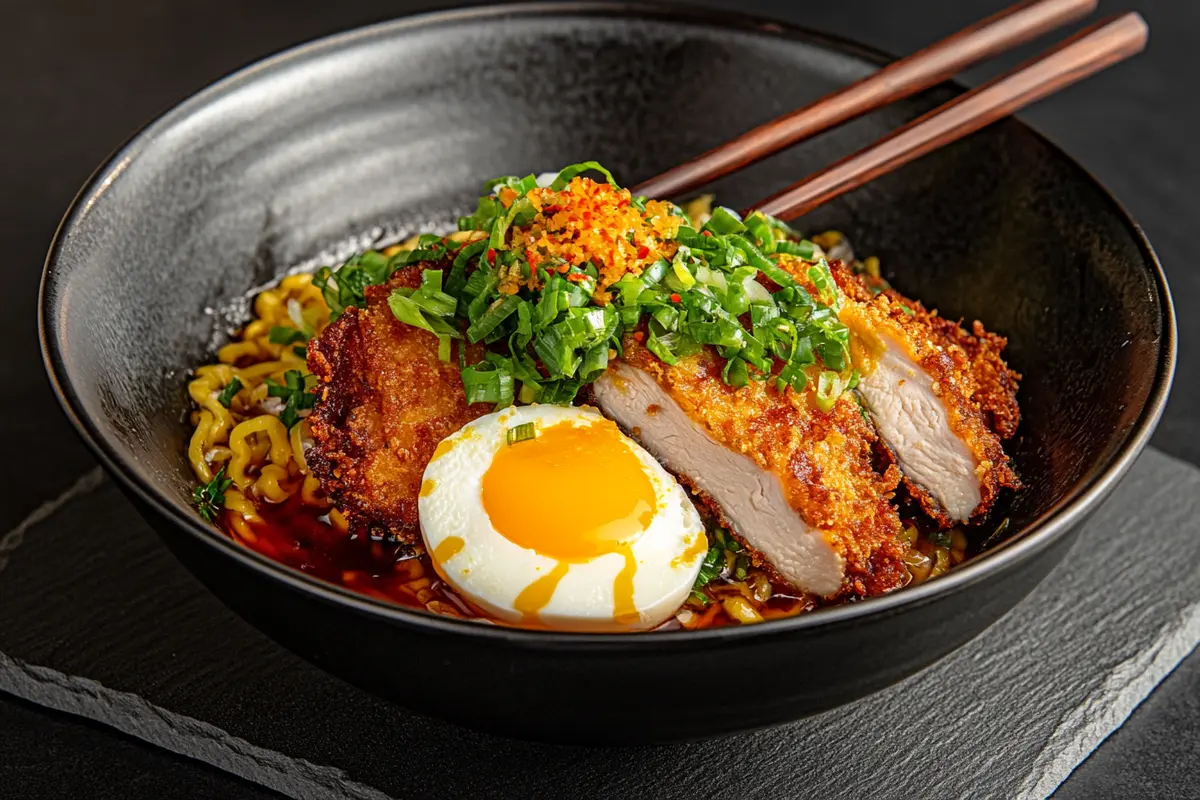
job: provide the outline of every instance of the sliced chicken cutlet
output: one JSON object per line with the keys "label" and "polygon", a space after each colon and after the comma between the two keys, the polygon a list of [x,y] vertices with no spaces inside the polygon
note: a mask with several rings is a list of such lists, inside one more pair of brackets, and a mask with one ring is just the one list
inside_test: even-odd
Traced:
{"label": "sliced chicken cutlet", "polygon": [[440,440],[492,409],[489,403],[467,404],[458,364],[439,361],[437,338],[431,333],[397,321],[386,301],[394,287],[419,287],[422,271],[432,265],[421,263],[399,269],[387,284],[367,288],[365,309],[351,308],[308,344],[309,369],[319,380],[316,404],[309,418],[314,444],[306,455],[306,463],[347,518],[352,531],[388,535],[410,544],[419,541],[418,499],[423,473]]}
{"label": "sliced chicken cutlet", "polygon": [[988,332],[976,321],[971,335],[956,324],[889,289],[874,295],[862,279],[837,263],[832,271],[845,299],[839,317],[852,331],[852,357],[862,376],[857,388],[884,444],[900,468],[909,492],[943,528],[986,515],[1002,487],[1018,488],[1020,484],[1000,441],[1013,435],[1019,422],[1016,394],[1019,376],[1007,367],[1000,355],[1007,340]]}
{"label": "sliced chicken cutlet", "polygon": [[624,357],[592,385],[594,401],[692,489],[739,539],[751,548],[757,563],[773,572],[775,578],[802,591],[828,598],[843,595],[876,595],[904,585],[910,578],[901,560],[906,550],[898,538],[902,523],[889,501],[900,479],[893,467],[883,476],[872,468],[873,433],[852,396],[844,395],[828,413],[811,406],[806,393],[753,381],[746,388],[731,388],[720,379],[724,361],[709,348],[669,366],[627,336]]}

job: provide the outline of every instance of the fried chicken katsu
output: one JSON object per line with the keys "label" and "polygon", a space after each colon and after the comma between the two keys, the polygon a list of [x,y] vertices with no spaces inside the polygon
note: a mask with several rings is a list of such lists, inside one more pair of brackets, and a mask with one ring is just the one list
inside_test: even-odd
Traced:
{"label": "fried chicken katsu", "polygon": [[977,320],[970,335],[956,323],[889,289],[873,294],[865,280],[836,264],[832,274],[846,297],[839,317],[853,332],[852,356],[862,376],[857,389],[890,455],[902,471],[908,491],[943,529],[985,515],[1002,487],[1018,488],[1020,484],[1000,441],[1013,435],[1019,421],[1016,393],[1019,375],[1008,368],[1000,356],[1005,338],[988,333]]}
{"label": "fried chicken katsu", "polygon": [[[227,517],[234,534],[253,544],[272,506],[299,507],[378,561],[388,546],[418,563],[337,572],[343,582],[403,575],[403,587],[381,590],[440,614],[488,616],[535,626],[658,626],[672,616],[687,629],[744,623],[803,612],[824,603],[880,595],[939,574],[967,558],[968,538],[959,525],[981,521],[1003,490],[1021,485],[1002,444],[1019,426],[1018,376],[1001,357],[1007,341],[975,322],[969,330],[889,288],[871,262],[859,263],[838,234],[807,239],[777,219],[691,203],[688,212],[668,202],[632,196],[602,166],[586,161],[552,175],[498,178],[450,236],[424,235],[282,283],[258,297],[255,318],[192,387],[199,404],[191,449],[198,477],[197,504],[208,519]],[[550,423],[609,432],[588,439]]]}
{"label": "fried chicken katsu", "polygon": [[696,492],[714,515],[749,547],[760,564],[772,570],[777,580],[802,591],[825,597],[881,594],[904,584],[909,577],[901,561],[905,551],[898,538],[902,523],[890,500],[900,478],[895,468],[876,473],[871,458],[876,437],[853,398],[845,395],[827,413],[812,406],[808,392],[778,389],[764,380],[736,389],[720,381],[724,361],[710,349],[671,365],[663,364],[630,336],[622,363],[601,377],[593,386],[596,403]]}
{"label": "fried chicken katsu", "polygon": [[423,472],[441,440],[492,409],[487,403],[467,404],[458,365],[438,360],[438,339],[431,333],[399,322],[388,306],[388,296],[397,287],[416,288],[420,283],[423,263],[399,269],[386,284],[366,288],[366,308],[350,308],[309,345],[308,361],[312,374],[318,378],[317,401],[309,419],[314,443],[306,455],[308,465],[346,517],[352,531],[383,534],[412,544],[419,540],[418,500]]}

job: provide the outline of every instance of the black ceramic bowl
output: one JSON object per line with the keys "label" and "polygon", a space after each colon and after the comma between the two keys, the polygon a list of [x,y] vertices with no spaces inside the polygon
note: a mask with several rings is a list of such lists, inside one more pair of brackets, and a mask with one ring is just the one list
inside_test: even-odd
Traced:
{"label": "black ceramic bowl", "polygon": [[[1012,518],[1006,541],[938,580],[882,598],[746,628],[632,635],[573,635],[507,629],[428,616],[355,595],[269,561],[202,523],[188,500],[194,481],[185,459],[186,374],[209,355],[219,321],[207,313],[318,254],[451,222],[489,177],[598,158],[631,184],[869,72],[884,59],[861,47],[809,32],[735,16],[640,7],[563,4],[447,13],[380,25],[300,47],[239,72],[174,109],[131,140],[92,178],[65,219],[48,259],[42,290],[42,332],[47,366],[65,409],[96,453],[181,560],[219,597],[263,631],[330,672],[422,712],[502,734],[556,741],[631,743],[699,738],[786,721],[847,702],[904,678],[970,639],[1026,595],[1066,553],[1080,525],[1137,457],[1162,411],[1172,373],[1175,332],[1167,285],[1147,241],[1114,200],[1073,161],[1020,122],[1004,121],[822,209],[803,224],[844,229],[863,251],[878,254],[895,284],[953,317],[980,318],[1010,338],[1010,362],[1026,376],[1021,391],[1024,423],[1011,451],[1028,488],[999,513]],[[948,85],[830,133],[716,185],[721,201],[740,207],[868,142],[959,91]],[[697,695],[697,679],[719,673],[753,681],[754,691]]]}

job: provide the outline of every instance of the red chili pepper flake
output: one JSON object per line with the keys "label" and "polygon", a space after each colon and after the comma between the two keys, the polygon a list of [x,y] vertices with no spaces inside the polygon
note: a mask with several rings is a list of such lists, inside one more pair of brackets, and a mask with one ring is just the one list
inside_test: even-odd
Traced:
{"label": "red chili pepper flake", "polygon": [[496,249],[489,249],[486,254],[486,257],[489,265],[495,266],[496,256]]}
{"label": "red chili pepper flake", "polygon": [[643,341],[645,337],[645,333],[641,331],[636,331],[633,335],[634,340],[639,342]]}
{"label": "red chili pepper flake", "polygon": [[701,231],[703,236],[711,237],[713,235],[711,231],[707,230]]}
{"label": "red chili pepper flake", "polygon": [[588,279],[588,275],[581,273],[573,273],[566,276],[567,281],[578,283],[583,282]]}
{"label": "red chili pepper flake", "polygon": [[649,248],[646,246],[640,246],[637,251],[637,259],[643,259],[647,257],[649,253]]}
{"label": "red chili pepper flake", "polygon": [[618,207],[624,207],[629,205],[631,201],[629,197],[622,197],[617,204]]}
{"label": "red chili pepper flake", "polygon": [[670,296],[670,300],[674,303],[680,303],[682,298],[678,293],[672,293]]}
{"label": "red chili pepper flake", "polygon": [[556,205],[550,205],[542,208],[542,212],[543,216],[547,215],[551,215],[557,213],[561,211],[561,207]]}

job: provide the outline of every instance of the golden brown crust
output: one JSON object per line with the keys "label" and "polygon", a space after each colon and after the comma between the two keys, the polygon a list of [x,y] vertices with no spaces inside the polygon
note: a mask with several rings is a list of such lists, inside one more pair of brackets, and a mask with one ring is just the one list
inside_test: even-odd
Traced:
{"label": "golden brown crust", "polygon": [[393,288],[419,286],[421,273],[430,264],[417,264],[400,269],[387,284],[367,288],[366,308],[348,310],[309,344],[309,368],[318,378],[317,401],[309,419],[314,443],[305,460],[349,521],[352,532],[381,532],[409,543],[420,541],[417,502],[422,475],[439,441],[492,409],[486,404],[467,405],[458,365],[438,360],[437,339],[433,334],[397,321],[386,303]]}
{"label": "golden brown crust", "polygon": [[[877,595],[902,586],[910,578],[901,560],[906,549],[898,538],[902,523],[889,501],[900,479],[894,466],[881,475],[872,468],[873,429],[864,421],[855,399],[847,394],[826,414],[811,405],[808,392],[778,391],[766,382],[752,381],[748,387],[736,389],[721,381],[722,359],[711,348],[667,366],[630,336],[624,341],[624,361],[654,377],[691,419],[702,426],[716,442],[745,455],[780,480],[790,504],[810,526],[822,530],[845,561],[846,573],[842,595]],[[754,553],[755,564],[769,569],[763,558]],[[705,502],[719,517],[719,509]]]}
{"label": "golden brown crust", "polygon": [[[935,388],[946,407],[954,432],[976,458],[981,501],[970,517],[977,520],[988,512],[1002,488],[1020,488],[1020,482],[1000,441],[1013,435],[1020,421],[1016,395],[1020,376],[1006,366],[1000,355],[1007,340],[985,330],[977,320],[970,335],[958,324],[889,288],[875,295],[863,279],[837,262],[830,267],[856,317],[903,345],[912,359],[933,379]],[[955,522],[924,488],[905,479],[906,488],[928,514],[945,529]]]}

